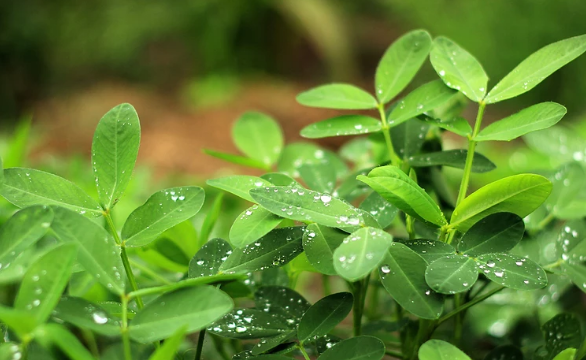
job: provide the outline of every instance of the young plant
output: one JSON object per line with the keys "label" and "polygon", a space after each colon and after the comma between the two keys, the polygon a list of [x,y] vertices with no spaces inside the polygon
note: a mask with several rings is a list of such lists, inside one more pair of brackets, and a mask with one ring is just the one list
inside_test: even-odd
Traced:
{"label": "young plant", "polygon": [[[14,284],[0,307],[0,320],[5,327],[0,358],[148,359],[202,358],[205,338],[213,340],[213,358],[275,360],[296,358],[328,360],[457,359],[583,359],[586,349],[579,318],[569,313],[559,314],[543,324],[543,338],[483,350],[462,328],[487,299],[500,292],[510,300],[523,296],[521,291],[533,291],[538,297],[548,284],[586,292],[586,222],[582,141],[572,143],[573,160],[550,175],[518,174],[502,178],[468,194],[470,172],[484,173],[496,167],[488,158],[475,152],[478,141],[509,141],[523,135],[528,143],[554,142],[562,129],[534,132],[551,127],[565,115],[565,107],[549,102],[532,106],[482,128],[485,106],[523,94],[586,50],[586,35],[564,40],[537,50],[488,92],[488,77],[476,59],[453,41],[418,30],[404,35],[388,48],[375,73],[375,96],[350,84],[328,84],[299,94],[298,101],[307,106],[353,110],[372,110],[378,117],[352,113],[312,124],[300,131],[305,138],[370,134],[346,143],[338,154],[306,142],[285,145],[279,123],[262,113],[248,112],[236,122],[231,136],[243,156],[207,151],[211,155],[268,172],[260,176],[231,176],[207,181],[209,185],[235,195],[252,204],[234,220],[227,239],[208,239],[221,212],[222,196],[216,197],[203,223],[199,241],[191,220],[204,204],[204,189],[190,185],[158,191],[129,215],[120,229],[111,217],[130,180],[140,143],[140,125],[135,110],[125,103],[108,112],[97,125],[92,148],[92,164],[99,201],[63,178],[34,169],[8,168],[2,171],[0,195],[21,209],[0,227],[0,285]],[[294,289],[302,272],[321,273],[324,297],[312,304]],[[428,57],[440,78],[422,85],[398,100],[393,100],[406,89]],[[468,150],[443,150],[440,134],[444,129],[468,139]],[[464,169],[457,194],[453,193],[441,168],[446,167]],[[459,115],[468,99],[479,104],[474,126]],[[347,289],[341,288],[334,278],[345,279]],[[197,342],[185,336],[199,331]],[[553,255],[543,256],[543,250],[554,248]],[[558,313],[560,308],[548,308],[548,314]],[[343,321],[352,312],[351,326]],[[537,310],[538,300],[526,306]]]}

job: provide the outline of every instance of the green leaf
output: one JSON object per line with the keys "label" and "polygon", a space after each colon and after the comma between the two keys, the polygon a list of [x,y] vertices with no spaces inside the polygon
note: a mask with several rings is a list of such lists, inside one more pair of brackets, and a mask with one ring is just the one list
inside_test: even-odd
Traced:
{"label": "green leaf", "polygon": [[247,167],[259,169],[263,170],[267,170],[268,168],[263,162],[253,159],[242,156],[225,153],[208,149],[204,149],[203,152],[208,155],[234,164],[241,165]]}
{"label": "green leaf", "polygon": [[[214,228],[221,213],[222,206],[223,202],[224,194],[220,192],[214,199],[211,206],[206,215],[202,224],[199,238],[201,242],[206,242],[209,238]],[[199,246],[199,244],[196,245]]]}
{"label": "green leaf", "polygon": [[389,227],[395,218],[397,214],[399,209],[387,201],[381,196],[376,192],[372,192],[369,196],[366,197],[360,205],[359,208],[367,212],[375,219],[382,229]]}
{"label": "green leaf", "polygon": [[185,337],[186,328],[180,328],[169,338],[164,341],[163,345],[158,348],[149,358],[149,360],[175,360],[178,353],[180,347]]}
{"label": "green leaf", "polygon": [[319,358],[321,360],[381,360],[385,355],[385,346],[383,342],[377,338],[372,336],[358,336],[339,342],[324,352]]}
{"label": "green leaf", "polygon": [[517,138],[530,132],[548,128],[559,122],[568,110],[563,106],[554,102],[543,102],[524,109],[517,113],[493,123],[484,128],[479,134],[474,137],[474,141],[509,141]]}
{"label": "green leaf", "polygon": [[561,162],[572,161],[583,161],[586,156],[584,149],[584,138],[578,132],[573,129],[559,125],[550,127],[551,128],[534,132],[524,135],[523,139],[528,146],[537,153],[552,157]]}
{"label": "green leaf", "polygon": [[574,360],[577,350],[573,348],[569,348],[567,349],[566,349],[557,354],[552,360]]}
{"label": "green leaf", "polygon": [[273,185],[268,181],[258,177],[245,175],[234,175],[236,176],[231,176],[207,180],[206,184],[213,187],[226,191],[250,202],[255,202],[250,195],[249,191],[256,188],[269,187]]}
{"label": "green leaf", "polygon": [[353,297],[351,293],[343,292],[327,296],[323,298],[309,308],[302,317],[298,327],[298,337],[301,342],[312,341],[328,333],[339,323],[346,318],[353,306]]}
{"label": "green leaf", "polygon": [[522,351],[518,348],[512,345],[504,345],[498,347],[494,349],[488,354],[486,356],[483,360],[523,360],[524,358]]}
{"label": "green leaf", "polygon": [[133,211],[126,220],[121,233],[123,239],[128,247],[133,247],[146,245],[154,240],[165,231],[180,223],[193,217],[201,208],[203,204],[205,195],[203,189],[199,187],[189,186],[191,187],[179,187],[162,190],[155,193],[142,205]]}
{"label": "green leaf", "polygon": [[375,98],[365,91],[355,86],[348,84],[334,83],[316,87],[301,93],[296,98],[299,103],[306,106],[312,107],[336,109],[362,110],[363,109],[373,109],[377,107],[377,102]]}
{"label": "green leaf", "polygon": [[69,208],[82,214],[89,212],[101,215],[102,209],[98,203],[75,184],[61,177],[45,172],[37,170],[24,168],[12,168],[4,170],[4,182],[0,189],[0,194],[7,200],[18,207],[22,208],[34,205],[57,205]]}
{"label": "green leaf", "polygon": [[453,345],[444,341],[435,339],[428,341],[421,346],[418,353],[420,360],[472,360],[466,354]]}
{"label": "green leaf", "polygon": [[239,248],[243,247],[257,240],[268,233],[280,224],[279,223],[284,219],[256,205],[254,205],[242,212],[236,219],[230,229],[229,235],[231,244]]}
{"label": "green leaf", "polygon": [[206,327],[233,309],[233,300],[223,292],[212,286],[199,286],[182,289],[162,295],[149,303],[135,315],[130,324],[129,329],[130,336],[135,340],[142,343],[146,343],[164,339],[169,337],[182,327],[186,327],[186,333],[191,333]]}
{"label": "green leaf", "polygon": [[19,346],[15,343],[10,342],[6,342],[1,344],[0,345],[0,360],[10,360],[19,359],[23,356],[22,355],[20,351],[20,346]]}
{"label": "green leaf", "polygon": [[482,255],[476,258],[479,270],[483,272],[485,276],[494,282],[506,287],[519,290],[533,290],[542,288],[548,284],[547,276],[544,270],[536,263],[531,260],[522,257],[501,253],[494,253]]}
{"label": "green leaf", "polygon": [[[406,159],[410,156],[415,155],[420,151],[422,147],[430,127],[428,124],[416,118],[413,118],[390,129],[390,133],[394,149],[397,154],[404,159]],[[385,156],[388,151],[383,139],[382,138]]]}
{"label": "green leaf", "polygon": [[59,324],[51,323],[49,324],[45,324],[36,329],[34,334],[35,340],[48,350],[50,350],[53,345],[57,346],[70,360],[95,360],[91,353],[87,350],[77,337],[67,330],[67,328]]}
{"label": "green leaf", "polygon": [[58,238],[63,242],[76,244],[78,249],[77,256],[77,260],[83,268],[101,284],[114,293],[118,295],[124,294],[125,284],[125,272],[120,255],[120,248],[116,243],[113,237],[101,226],[91,220],[65,208],[57,207],[53,207],[54,217],[53,223],[51,226]]}
{"label": "green leaf", "polygon": [[193,257],[189,264],[188,278],[211,276],[217,275],[221,266],[226,260],[229,255],[232,254],[232,248],[229,243],[224,240],[217,238],[211,240],[202,246],[202,247]]}
{"label": "green leaf", "polygon": [[468,257],[456,255],[450,255],[433,261],[427,268],[425,274],[425,278],[428,285],[435,291],[442,294],[456,294],[470,289],[476,282],[478,278],[478,270],[475,261]]}
{"label": "green leaf", "polygon": [[336,229],[314,223],[307,226],[303,236],[303,247],[308,260],[317,270],[326,275],[337,275],[333,262],[333,255],[335,250],[342,242],[347,235],[347,234]]}
{"label": "green leaf", "polygon": [[299,167],[300,176],[310,189],[320,192],[327,193],[331,193],[336,185],[336,171],[333,164],[328,161],[322,161],[324,162],[313,164],[305,164]]}
{"label": "green leaf", "polygon": [[475,256],[492,253],[505,253],[511,250],[520,242],[523,237],[525,227],[522,218],[512,213],[496,213],[490,215],[474,224],[463,236],[458,244],[458,251],[471,256]]}
{"label": "green leaf", "polygon": [[377,98],[383,104],[388,102],[400,93],[409,84],[423,64],[429,53],[431,46],[431,37],[425,30],[414,30],[402,36],[393,42],[385,52],[378,65],[375,76],[375,85]]}
{"label": "green leaf", "polygon": [[273,185],[278,186],[300,186],[298,182],[294,179],[287,175],[282,173],[269,173],[262,175],[261,178],[268,181],[269,182]]}
{"label": "green leaf", "polygon": [[[461,149],[452,150],[442,151],[410,156],[407,160],[410,166],[415,167],[446,166],[462,169],[464,169],[467,155],[467,150]],[[496,165],[483,155],[475,152],[473,156],[472,172],[481,173],[487,172],[495,169]]]}
{"label": "green leaf", "polygon": [[461,92],[473,101],[478,102],[484,98],[487,90],[488,77],[478,60],[457,44],[448,38],[440,36],[434,39],[430,57],[432,65],[446,85]]}
{"label": "green leaf", "polygon": [[548,210],[552,212],[557,218],[568,218],[581,217],[580,212],[573,209],[572,204],[576,198],[578,193],[586,186],[586,172],[580,163],[576,162],[571,162],[563,165],[554,172],[549,178],[553,185],[551,194],[545,203]]}
{"label": "green leaf", "polygon": [[430,123],[443,129],[459,135],[465,137],[473,133],[473,131],[468,121],[465,118],[457,116],[459,117],[455,117],[444,119],[435,118],[429,117],[425,117],[425,120]]}
{"label": "green leaf", "polygon": [[304,313],[308,310],[310,306],[309,302],[294,290],[287,287],[277,286],[262,286],[255,292],[254,297],[256,308],[264,312],[269,313],[276,314],[286,319],[287,323],[296,326],[299,322]]}
{"label": "green leaf", "polygon": [[346,280],[353,282],[363,278],[378,266],[383,259],[393,240],[392,236],[382,230],[369,227],[364,227],[354,232],[344,239],[342,243],[334,252],[334,267],[337,273]]}
{"label": "green leaf", "polygon": [[586,51],[586,35],[581,35],[556,42],[548,45],[540,49],[532,54],[524,60],[507,75],[496,85],[492,88],[486,98],[486,103],[493,103],[514,97],[529,91],[550,75],[579,56]]}
{"label": "green leaf", "polygon": [[254,189],[249,192],[252,198],[261,206],[275,214],[285,218],[300,221],[312,221],[322,225],[333,227],[338,227],[358,225],[365,223],[362,215],[351,205],[326,193],[322,193],[314,191],[302,189],[295,187],[285,187],[282,186],[259,189]]}
{"label": "green leaf", "polygon": [[255,339],[264,337],[275,336],[291,332],[292,329],[286,319],[276,314],[272,314],[258,309],[235,309],[211,325],[207,330],[216,335],[228,338],[239,339]]}
{"label": "green leaf", "polygon": [[385,199],[406,213],[419,219],[441,226],[447,223],[439,207],[419,185],[411,179],[400,169],[394,166],[384,166],[376,168],[369,173],[368,177],[360,175],[357,179],[367,184],[377,192]]}
{"label": "green leaf", "polygon": [[232,138],[237,148],[248,157],[258,161],[269,167],[277,162],[284,143],[282,130],[277,122],[272,118],[264,114],[257,112],[246,112],[237,120],[232,129]]}
{"label": "green leaf", "polygon": [[582,291],[586,293],[586,266],[577,264],[570,262],[564,262],[561,266],[563,273]]}
{"label": "green leaf", "polygon": [[22,281],[14,303],[14,309],[26,311],[35,317],[37,325],[46,321],[57,304],[66,286],[69,279],[77,251],[77,247],[72,244],[59,244],[48,251],[38,258],[34,264],[27,270]]}
{"label": "green leaf", "polygon": [[356,114],[350,115],[343,115],[315,123],[314,123],[303,128],[300,133],[304,138],[320,138],[340,136],[357,135],[377,132],[381,130],[381,123],[378,119],[368,116]]}
{"label": "green leaf", "polygon": [[5,152],[4,161],[4,165],[6,168],[22,166],[27,159],[29,147],[31,143],[31,130],[32,114],[24,114],[17,122],[13,132],[10,136]]}
{"label": "green leaf", "polygon": [[436,240],[416,239],[418,240],[403,241],[402,244],[408,247],[415,252],[424,259],[427,263],[431,263],[436,260],[444,257],[449,255],[453,255],[456,253],[456,249],[450,245],[444,242]]}
{"label": "green leaf", "polygon": [[27,249],[35,244],[41,238],[45,235],[53,219],[53,214],[50,208],[43,206],[32,206],[17,212],[0,227],[0,260],[1,268],[5,268],[8,266]]}
{"label": "green leaf", "polygon": [[[290,331],[271,337],[263,338],[252,348],[251,353],[253,355],[258,355],[269,351],[274,349],[274,351],[280,352],[283,346],[287,346],[287,344],[280,345],[286,341],[290,340],[296,336],[296,330],[290,330]],[[296,346],[296,343],[288,343],[294,345],[292,346]],[[261,359],[265,359],[264,355]],[[289,360],[291,358],[283,358]]]}
{"label": "green leaf", "polygon": [[528,215],[540,206],[548,197],[552,189],[552,184],[545,178],[541,176],[532,174],[522,174],[508,177],[498,180],[481,188],[464,199],[456,208],[452,214],[450,226],[455,228],[463,232],[467,231],[472,225],[481,219],[491,214],[499,212],[510,212],[518,215],[524,217]]}
{"label": "green leaf", "polygon": [[241,249],[234,249],[233,252],[220,267],[220,271],[226,273],[244,273],[262,270],[285,265],[303,251],[302,244],[302,238],[305,227],[291,227],[275,229],[254,243],[248,245]]}
{"label": "green leaf", "polygon": [[559,353],[565,349],[570,348],[579,348],[582,342],[583,338],[581,334],[581,324],[579,319],[575,314],[563,313],[557,315],[545,323],[542,327],[546,347],[549,353],[553,355]]}
{"label": "green leaf", "polygon": [[392,127],[435,108],[450,100],[457,92],[444,85],[441,80],[435,80],[418,87],[397,103],[388,116],[388,125]]}
{"label": "green leaf", "polygon": [[60,320],[74,325],[82,329],[86,329],[105,336],[119,336],[121,323],[119,319],[111,315],[99,305],[78,297],[63,297],[57,305],[52,314],[52,316]]}
{"label": "green leaf", "polygon": [[140,142],[140,123],[135,109],[129,104],[121,104],[108,111],[99,122],[95,131],[92,144],[92,157],[93,171],[100,201],[104,209],[111,209],[121,197],[129,183],[138,153]]}
{"label": "green leaf", "polygon": [[[0,321],[9,328],[13,331],[21,338],[22,338],[28,335],[38,326],[38,322],[34,313],[32,313],[27,310],[21,310],[7,307],[0,305]],[[4,327],[2,331],[4,334]]]}
{"label": "green leaf", "polygon": [[428,319],[436,319],[440,317],[443,309],[443,297],[432,291],[427,284],[425,280],[425,271],[427,264],[425,260],[415,252],[401,243],[393,242],[383,261],[379,269],[382,284],[395,301],[406,310],[415,315],[421,318]]}

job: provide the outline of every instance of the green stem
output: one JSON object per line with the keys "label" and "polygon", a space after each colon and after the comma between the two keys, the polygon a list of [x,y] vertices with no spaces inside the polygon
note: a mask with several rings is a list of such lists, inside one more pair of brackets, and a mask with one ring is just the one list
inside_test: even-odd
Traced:
{"label": "green stem", "polygon": [[474,299],[466,303],[455,309],[449,313],[440,318],[437,322],[437,326],[438,326],[455,315],[484,300],[502,290],[506,287],[501,286],[494,289],[483,295],[475,297]]}
{"label": "green stem", "polygon": [[586,358],[586,337],[585,337],[580,347],[577,351],[575,355],[574,360],[582,360],[585,356]]}
{"label": "green stem", "polygon": [[366,293],[368,289],[370,274],[364,279],[358,281],[354,283],[354,293],[353,316],[353,332],[354,336],[361,336],[361,326],[366,296]]}
{"label": "green stem", "polygon": [[206,331],[205,329],[202,329],[199,334],[198,340],[195,357],[195,360],[200,360],[201,358]]}
{"label": "green stem", "polygon": [[99,351],[95,336],[94,336],[93,332],[86,329],[82,329],[81,331],[82,335],[86,342],[90,351],[94,357],[94,358],[99,359],[100,357]]}
{"label": "green stem", "polygon": [[479,105],[477,116],[474,128],[473,133],[469,138],[468,147],[468,151],[466,159],[464,171],[456,203],[456,208],[466,196],[467,191],[472,167],[474,153],[476,145],[475,137],[478,133],[480,129],[485,107],[486,105],[482,100]]}
{"label": "green stem", "polygon": [[[459,346],[459,344],[461,340],[463,324],[464,315],[463,312],[458,312],[455,317],[454,336],[454,345]],[[461,305],[462,299],[461,294],[456,294],[454,298],[455,308],[459,308]]]}
{"label": "green stem", "polygon": [[386,350],[385,352],[387,356],[388,355],[394,357],[398,359],[404,359],[402,353],[390,350]]}
{"label": "green stem", "polygon": [[220,275],[216,275],[212,277],[207,277],[193,278],[170,284],[156,287],[146,288],[131,292],[127,295],[129,299],[139,298],[140,296],[153,295],[163,293],[182,288],[215,283],[227,281],[247,279],[247,276],[243,274],[222,274]]}
{"label": "green stem", "polygon": [[538,232],[547,226],[551,221],[555,219],[555,217],[553,213],[550,213],[543,219],[538,223],[537,228],[532,231],[532,233],[536,233]]}
{"label": "green stem", "polygon": [[302,344],[298,344],[297,346],[300,351],[304,357],[305,360],[311,360],[304,347]]}
{"label": "green stem", "polygon": [[447,226],[443,226],[440,228],[439,241],[444,242],[446,242],[446,236],[448,232],[448,228]]}
{"label": "green stem", "polygon": [[[121,257],[126,274],[130,284],[133,291],[137,291],[138,288],[134,274],[132,270],[126,250],[125,244],[120,238],[113,222],[111,216],[109,212],[103,212],[103,215],[117,244],[121,246]],[[144,304],[141,298],[137,296],[136,303],[139,309],[143,309]]]}
{"label": "green stem", "polygon": [[385,140],[389,153],[392,164],[399,167],[401,166],[402,162],[401,158],[395,153],[390,134],[389,130],[390,128],[388,124],[384,107],[384,104],[379,104],[378,107],[379,112],[382,124],[382,130]]}
{"label": "green stem", "polygon": [[131,350],[129,334],[128,329],[128,304],[129,298],[124,294],[121,299],[122,305],[122,316],[121,333],[123,342],[124,352],[124,356],[125,360],[132,360],[132,354]]}

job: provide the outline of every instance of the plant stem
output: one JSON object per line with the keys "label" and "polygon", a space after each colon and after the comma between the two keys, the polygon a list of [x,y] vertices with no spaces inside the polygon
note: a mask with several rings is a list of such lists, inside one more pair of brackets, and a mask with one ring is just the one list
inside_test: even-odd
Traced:
{"label": "plant stem", "polygon": [[482,101],[480,101],[476,120],[474,128],[473,133],[469,138],[468,147],[464,171],[456,203],[456,208],[466,196],[466,194],[468,187],[476,144],[475,137],[479,132],[486,104]]}
{"label": "plant stem", "polygon": [[586,355],[586,337],[585,337],[580,347],[577,351],[575,355],[574,360],[582,360]]}
{"label": "plant stem", "polygon": [[466,303],[455,309],[449,313],[440,318],[437,322],[437,326],[438,326],[455,315],[484,300],[502,290],[506,287],[500,286],[496,288],[483,295],[475,297],[474,299]]}
{"label": "plant stem", "polygon": [[366,278],[358,281],[354,283],[354,295],[353,318],[353,332],[354,336],[361,336],[361,329],[362,317],[364,309],[365,301],[369,283],[370,273]]}
{"label": "plant stem", "polygon": [[297,346],[300,351],[304,357],[305,360],[310,360],[310,358],[305,349],[303,345],[302,344],[298,344]]}
{"label": "plant stem", "polygon": [[131,350],[129,334],[128,329],[128,303],[129,299],[127,295],[123,295],[121,299],[122,305],[122,322],[121,333],[123,342],[124,352],[124,356],[125,360],[132,360],[132,354]]}
{"label": "plant stem", "polygon": [[83,337],[85,340],[88,347],[94,358],[99,359],[100,356],[98,347],[95,336],[94,336],[93,332],[90,331],[84,328],[81,332]]}
{"label": "plant stem", "polygon": [[[119,236],[110,214],[109,211],[104,211],[103,215],[117,244],[121,246],[121,257],[126,274],[130,284],[133,291],[137,291],[138,289],[137,283],[129,261],[126,251],[125,243],[121,240]],[[137,296],[136,303],[139,309],[143,309],[144,304],[141,298]]]}
{"label": "plant stem", "polygon": [[555,217],[553,213],[550,213],[543,219],[538,223],[537,227],[533,232],[535,233],[541,230],[547,226],[551,221],[555,219]]}
{"label": "plant stem", "polygon": [[230,360],[230,356],[228,355],[224,346],[224,342],[221,338],[216,336],[212,334],[212,335],[208,337],[211,337],[214,344],[214,346],[217,352],[221,357],[224,360]]}
{"label": "plant stem", "polygon": [[382,124],[382,130],[389,153],[392,165],[400,167],[402,163],[401,159],[395,152],[392,143],[389,130],[390,128],[388,124],[384,107],[384,104],[379,104],[378,107],[379,112]]}
{"label": "plant stem", "polygon": [[247,279],[247,276],[243,274],[222,274],[220,275],[216,275],[212,277],[207,277],[193,278],[170,284],[156,287],[146,288],[131,292],[127,295],[129,299],[139,298],[141,296],[158,294],[187,287],[202,285],[227,281]]}
{"label": "plant stem", "polygon": [[[459,312],[455,315],[454,334],[454,345],[459,346],[462,334],[463,322],[464,315],[463,312]],[[460,307],[461,305],[462,299],[461,294],[455,294],[454,300],[455,306],[456,309]]]}
{"label": "plant stem", "polygon": [[196,349],[195,360],[200,360],[201,358],[203,347],[204,341],[205,339],[206,329],[202,329],[199,334],[198,339],[197,347]]}

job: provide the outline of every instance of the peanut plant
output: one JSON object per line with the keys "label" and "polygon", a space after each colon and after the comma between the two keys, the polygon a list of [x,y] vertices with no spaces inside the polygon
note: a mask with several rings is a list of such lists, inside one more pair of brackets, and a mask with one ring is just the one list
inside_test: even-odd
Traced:
{"label": "peanut plant", "polygon": [[[201,226],[196,229],[192,220],[204,204],[204,189],[193,185],[158,190],[118,227],[112,214],[129,184],[139,149],[140,123],[135,109],[127,103],[111,109],[98,123],[92,143],[91,161],[97,192],[96,200],[71,181],[43,171],[25,168],[7,168],[2,171],[0,194],[19,209],[0,228],[0,283],[2,287],[0,359],[203,359],[285,360],[295,358],[327,360],[435,359],[502,359],[580,360],[586,356],[586,344],[580,318],[586,286],[586,183],[584,138],[557,124],[566,113],[566,107],[550,101],[534,105],[483,127],[486,107],[523,94],[586,51],[586,34],[554,43],[533,53],[489,90],[488,77],[479,61],[452,40],[416,29],[395,41],[384,54],[375,73],[374,95],[351,84],[333,83],[299,93],[298,102],[304,106],[359,111],[314,123],[302,129],[301,136],[311,139],[339,136],[357,136],[335,152],[305,141],[285,145],[281,128],[270,116],[256,112],[244,113],[233,126],[232,138],[241,155],[206,150],[207,154],[263,172],[261,176],[237,175],[207,180],[209,186],[236,196],[251,204],[232,223],[227,240],[211,236],[222,211],[222,193],[212,200]],[[553,156],[561,162],[556,170],[510,175],[469,192],[470,173],[487,173],[497,166],[475,150],[479,142],[510,141],[521,137],[537,151]],[[517,300],[535,316],[541,329],[484,347],[478,344],[485,334],[468,334],[468,328],[479,319],[477,310],[490,303],[504,310]],[[420,86],[400,98],[428,57],[439,78]],[[573,297],[579,312],[563,312],[551,290],[554,286]],[[320,299],[312,304],[302,294],[299,278],[309,273]],[[444,149],[442,133],[448,131],[467,140],[467,149]],[[470,101],[477,104],[477,115],[472,124],[460,114]],[[457,192],[446,175],[446,167],[459,169]],[[507,334],[491,326],[493,337],[502,338]]]}

